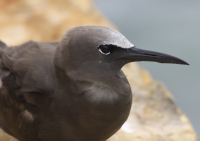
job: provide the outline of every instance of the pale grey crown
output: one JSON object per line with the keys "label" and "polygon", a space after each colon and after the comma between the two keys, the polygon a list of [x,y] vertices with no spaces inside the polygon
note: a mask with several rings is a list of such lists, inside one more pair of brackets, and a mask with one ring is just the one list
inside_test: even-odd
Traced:
{"label": "pale grey crown", "polygon": [[113,45],[122,48],[129,48],[134,47],[134,45],[128,41],[128,39],[123,35],[119,32],[113,29],[107,27],[97,26],[80,26],[71,29],[67,31],[67,35],[71,35],[72,33],[72,37],[75,33],[77,38],[77,35],[82,36],[82,35],[86,36],[87,40],[91,42],[95,42],[96,47],[100,46],[101,45]]}

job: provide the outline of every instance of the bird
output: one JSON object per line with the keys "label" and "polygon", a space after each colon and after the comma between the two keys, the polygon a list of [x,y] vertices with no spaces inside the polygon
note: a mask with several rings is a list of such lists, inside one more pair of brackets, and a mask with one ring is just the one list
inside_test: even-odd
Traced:
{"label": "bird", "polygon": [[99,26],[80,26],[69,29],[59,42],[37,42],[32,40],[17,46],[9,47],[1,41],[0,44],[0,77],[1,81],[0,86],[0,128],[20,141],[53,141],[57,140],[62,141],[105,141],[120,129],[123,124],[128,118],[132,103],[132,93],[130,85],[126,77],[121,69],[126,63],[141,61],[148,61],[162,63],[167,63],[188,65],[188,63],[176,57],[166,54],[158,52],[141,49],[132,44],[126,37],[116,30],[107,27]]}

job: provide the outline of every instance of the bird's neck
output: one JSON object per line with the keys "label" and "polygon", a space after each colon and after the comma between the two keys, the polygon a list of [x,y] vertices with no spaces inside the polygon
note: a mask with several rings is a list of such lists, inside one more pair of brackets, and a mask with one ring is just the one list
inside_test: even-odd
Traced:
{"label": "bird's neck", "polygon": [[115,116],[122,114],[127,113],[126,109],[130,110],[130,107],[132,99],[132,94],[129,83],[126,79],[127,78],[123,78],[116,76],[109,76],[105,79],[106,78],[100,78],[96,76],[93,77],[96,79],[90,79],[82,77],[82,79],[76,79],[71,76],[68,76],[65,71],[61,70],[59,70],[59,80],[63,90],[62,94],[63,95],[58,97],[64,100],[63,96],[67,96],[66,102],[70,104],[69,106],[76,106],[72,108],[72,109],[76,111],[83,112],[87,112],[87,109],[91,109],[95,110],[103,115],[108,114],[108,115],[112,114],[112,112],[116,112],[116,106],[119,111],[121,111],[118,109],[124,109],[120,112],[117,112],[116,115],[113,113],[114,117]]}

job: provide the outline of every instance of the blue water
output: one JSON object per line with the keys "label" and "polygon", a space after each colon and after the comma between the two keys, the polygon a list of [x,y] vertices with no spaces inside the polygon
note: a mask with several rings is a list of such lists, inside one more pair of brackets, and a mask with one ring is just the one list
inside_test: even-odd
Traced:
{"label": "blue water", "polygon": [[149,71],[155,79],[163,83],[173,95],[178,105],[191,121],[199,137],[200,135],[200,66],[200,0],[194,0],[190,1],[186,0],[169,1],[147,0],[133,1],[129,0],[125,1],[108,0],[110,1],[95,0],[96,4],[105,16],[117,26],[120,30],[132,43],[138,47],[150,50],[158,51],[170,54],[178,57],[188,62],[190,66],[173,65],[171,64],[165,65],[157,63],[150,63],[142,62],[138,64]]}

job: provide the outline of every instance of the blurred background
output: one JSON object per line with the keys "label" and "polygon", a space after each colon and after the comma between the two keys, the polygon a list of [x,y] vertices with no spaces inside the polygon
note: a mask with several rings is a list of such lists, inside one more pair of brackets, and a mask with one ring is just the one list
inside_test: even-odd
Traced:
{"label": "blurred background", "polygon": [[94,0],[97,6],[106,17],[117,26],[122,33],[136,46],[142,48],[170,54],[178,57],[188,62],[191,66],[185,66],[169,64],[165,64],[142,62],[138,64],[144,68],[150,71],[153,78],[163,83],[173,95],[177,104],[190,119],[199,137],[200,135],[200,72],[200,0],[194,0],[190,1],[186,0],[170,1],[147,0],[133,1],[129,0],[125,1],[113,0],[106,1],[98,0]]}
{"label": "blurred background", "polygon": [[[179,65],[151,63],[143,62],[138,64],[149,71],[155,80],[162,82],[174,96],[177,104],[190,119],[197,133],[200,137],[200,102],[200,87],[200,75],[196,73],[200,71],[200,60],[198,56],[200,52],[200,0],[186,1],[187,0],[170,1],[159,1],[153,0],[149,1],[145,0],[135,1],[128,0],[124,1],[112,0],[106,1],[98,0],[94,0],[97,6],[104,15],[134,44],[138,47],[145,49],[163,52],[176,56],[188,62],[191,66],[183,66]],[[42,0],[27,0],[0,0],[0,39],[10,46],[20,44],[31,39],[37,41],[59,41],[67,29],[79,25],[102,25],[113,26],[101,16],[92,5],[92,0]],[[160,134],[159,130],[152,128],[146,124],[131,124],[137,132],[130,134],[124,132],[120,132],[114,137],[124,140],[137,139],[162,140],[177,139],[189,141],[196,139],[190,126],[179,111],[175,117],[179,117],[171,124],[165,124],[163,131],[168,130]],[[149,115],[152,125],[158,127],[163,121],[159,122],[150,118],[156,114],[150,110]],[[168,112],[162,113],[164,118],[163,120],[172,119],[168,113],[174,110],[169,110]],[[9,140],[0,129],[0,141]],[[138,120],[130,116],[131,123]],[[146,93],[150,95],[149,89],[145,87]],[[168,105],[167,108],[172,109],[175,105]],[[149,139],[149,134],[152,135],[153,139]],[[166,92],[162,88],[162,94]],[[160,104],[157,100],[156,106]],[[155,90],[157,85],[155,84]],[[161,103],[161,109],[163,108]],[[187,138],[193,138],[191,140]],[[151,109],[150,105],[148,108]],[[174,126],[175,122],[176,128]]]}

